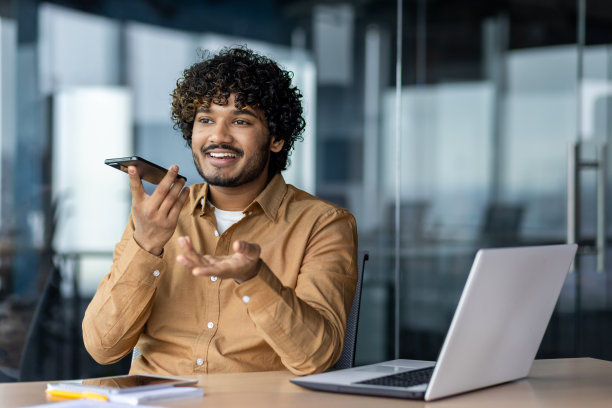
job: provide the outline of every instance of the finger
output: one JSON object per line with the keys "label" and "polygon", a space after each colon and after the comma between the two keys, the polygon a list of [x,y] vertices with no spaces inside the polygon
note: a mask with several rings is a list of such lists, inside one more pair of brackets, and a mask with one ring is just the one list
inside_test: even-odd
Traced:
{"label": "finger", "polygon": [[165,197],[163,197],[159,207],[160,211],[163,215],[167,216],[177,203],[180,197],[185,181],[184,179],[177,179],[175,183],[171,187]]}
{"label": "finger", "polygon": [[183,207],[189,196],[189,187],[184,187],[180,193],[177,200],[175,202],[168,213],[168,216],[171,220],[176,221]]}
{"label": "finger", "polygon": [[[184,255],[185,254],[181,254],[176,257],[176,261],[180,263],[182,265],[186,267],[191,269],[204,266],[202,264],[198,262],[194,262],[194,259],[191,258]],[[197,259],[196,261],[201,261],[201,259]]]}
{"label": "finger", "polygon": [[196,268],[192,268],[192,275],[197,276],[217,276],[218,273],[214,272],[210,272],[210,268],[202,267],[194,267]]}
{"label": "finger", "polygon": [[222,277],[227,270],[226,262],[213,259],[211,263],[206,263],[210,261],[205,255],[204,260],[205,264],[195,266],[192,270],[192,274],[196,276],[202,275],[211,276],[220,276]]}
{"label": "finger", "polygon": [[193,246],[192,246],[190,238],[187,236],[179,236],[178,238],[178,242],[182,252],[185,253],[189,251],[193,251]]}
{"label": "finger", "polygon": [[251,260],[255,260],[259,258],[261,251],[260,245],[254,243],[250,243],[245,241],[240,241],[238,240],[233,242],[233,248],[236,253],[239,253]]}
{"label": "finger", "polygon": [[178,240],[179,245],[183,251],[191,249],[193,249],[192,243],[191,242],[190,237],[186,236],[180,236],[179,235]]}
{"label": "finger", "polygon": [[188,268],[192,268],[196,265],[193,265],[193,263],[183,255],[181,254],[176,257],[176,261]]}
{"label": "finger", "polygon": [[139,201],[145,193],[143,185],[137,170],[136,166],[128,166],[128,173],[131,193],[134,200]]}
{"label": "finger", "polygon": [[168,194],[170,190],[175,183],[178,173],[179,167],[176,165],[171,165],[166,174],[160,182],[154,192],[152,196],[158,201],[160,206],[162,202]]}
{"label": "finger", "polygon": [[236,259],[232,256],[216,256],[208,254],[200,256],[200,263],[192,271],[194,275],[217,275],[221,276],[228,271],[229,271],[236,267]]}
{"label": "finger", "polygon": [[199,265],[208,264],[204,261],[204,257],[197,252],[193,247],[190,238],[186,236],[177,238],[180,245],[183,251],[182,256],[186,262],[193,267]]}

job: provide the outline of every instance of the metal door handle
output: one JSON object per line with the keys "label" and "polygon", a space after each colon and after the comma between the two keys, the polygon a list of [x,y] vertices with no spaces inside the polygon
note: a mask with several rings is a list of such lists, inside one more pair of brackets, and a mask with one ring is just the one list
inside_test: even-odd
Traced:
{"label": "metal door handle", "polygon": [[579,163],[578,163],[580,155],[580,143],[573,143],[569,145],[568,154],[567,179],[567,235],[567,243],[578,243],[579,233],[579,218],[580,212],[579,206],[578,193],[580,190]]}
{"label": "metal door handle", "polygon": [[596,239],[597,263],[597,272],[605,272],[606,254],[606,193],[607,149],[606,144],[603,144],[598,147],[597,170],[597,196]]}
{"label": "metal door handle", "polygon": [[[597,147],[597,159],[594,161],[580,161],[581,146],[580,143],[572,143],[569,147],[568,153],[567,190],[567,243],[580,243],[580,171],[584,168],[595,168],[597,172],[596,199],[596,233],[594,249],[597,255],[597,271],[601,272],[605,271],[606,256],[606,195],[607,149],[606,144],[602,144]],[[575,265],[572,265],[572,271]]]}

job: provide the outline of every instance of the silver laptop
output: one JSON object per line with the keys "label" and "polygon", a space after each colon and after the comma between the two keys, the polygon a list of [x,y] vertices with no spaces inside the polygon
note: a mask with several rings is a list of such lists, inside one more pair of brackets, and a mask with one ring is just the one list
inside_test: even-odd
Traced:
{"label": "silver laptop", "polygon": [[529,372],[577,249],[575,244],[539,246],[479,250],[476,256],[437,361],[397,360],[295,378],[291,380],[295,384],[315,390],[430,400],[441,398],[526,377]]}

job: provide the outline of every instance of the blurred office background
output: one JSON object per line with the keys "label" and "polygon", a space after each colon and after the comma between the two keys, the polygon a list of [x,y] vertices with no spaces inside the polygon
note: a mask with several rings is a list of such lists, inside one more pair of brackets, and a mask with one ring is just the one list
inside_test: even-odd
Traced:
{"label": "blurred office background", "polygon": [[100,279],[109,270],[113,248],[125,225],[131,204],[127,177],[103,164],[104,158],[138,154],[165,166],[177,163],[190,183],[200,182],[189,152],[169,118],[170,94],[183,69],[207,52],[233,45],[246,45],[275,59],[294,73],[295,83],[303,90],[307,129],[302,143],[297,143],[287,181],[351,210],[358,220],[360,247],[371,252],[366,268],[356,357],[358,365],[396,357],[435,360],[477,248],[488,247],[578,242],[581,247],[537,356],[542,357],[588,356],[612,360],[612,254],[606,249],[610,239],[612,166],[606,166],[612,150],[607,147],[612,132],[612,3],[605,0],[228,0],[65,0],[61,1],[7,0],[0,2],[0,375],[1,381],[90,377],[126,372],[129,358],[108,367],[97,366],[83,349],[80,330],[81,316]]}

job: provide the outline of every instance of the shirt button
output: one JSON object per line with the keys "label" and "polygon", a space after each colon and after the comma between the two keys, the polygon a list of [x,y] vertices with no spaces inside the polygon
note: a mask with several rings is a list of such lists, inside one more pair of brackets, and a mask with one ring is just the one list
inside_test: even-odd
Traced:
{"label": "shirt button", "polygon": [[216,282],[218,278],[217,276],[211,276],[210,279],[212,282]]}
{"label": "shirt button", "polygon": [[242,301],[245,303],[249,303],[250,301],[250,297],[246,295],[242,297]]}
{"label": "shirt button", "polygon": [[253,214],[252,210],[251,212],[250,210],[248,213],[249,216]]}
{"label": "shirt button", "polygon": [[210,330],[211,329],[214,327],[214,323],[212,322],[208,322],[207,326]]}
{"label": "shirt button", "polygon": [[198,366],[202,366],[204,364],[204,360],[202,358],[198,358],[196,361],[196,363]]}
{"label": "shirt button", "polygon": [[153,276],[158,277],[160,275],[160,271],[159,270],[155,270],[153,273]]}
{"label": "shirt button", "polygon": [[201,198],[201,203],[200,201],[202,207],[203,205],[204,207],[204,198]]}
{"label": "shirt button", "polygon": [[215,229],[214,234],[217,238],[219,236],[219,232],[216,230]]}

